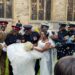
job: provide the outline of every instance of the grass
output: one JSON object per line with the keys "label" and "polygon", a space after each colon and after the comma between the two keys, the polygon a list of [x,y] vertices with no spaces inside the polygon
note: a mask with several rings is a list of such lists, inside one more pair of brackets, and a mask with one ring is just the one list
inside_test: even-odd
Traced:
{"label": "grass", "polygon": [[9,69],[8,64],[8,59],[6,59],[6,68],[5,75],[9,75],[9,70],[8,67]]}
{"label": "grass", "polygon": [[[5,75],[9,75],[8,64],[8,59],[6,59],[6,66]],[[0,75],[1,75],[1,68],[0,70]]]}

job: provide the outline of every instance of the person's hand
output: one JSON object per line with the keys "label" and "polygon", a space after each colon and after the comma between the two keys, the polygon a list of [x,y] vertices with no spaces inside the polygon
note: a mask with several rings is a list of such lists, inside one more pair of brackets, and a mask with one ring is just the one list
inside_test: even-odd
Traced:
{"label": "person's hand", "polygon": [[7,48],[7,45],[5,43],[4,47]]}
{"label": "person's hand", "polygon": [[33,44],[33,49],[35,49],[35,46]]}
{"label": "person's hand", "polygon": [[34,46],[33,49],[40,52],[44,52],[43,51],[41,48]]}

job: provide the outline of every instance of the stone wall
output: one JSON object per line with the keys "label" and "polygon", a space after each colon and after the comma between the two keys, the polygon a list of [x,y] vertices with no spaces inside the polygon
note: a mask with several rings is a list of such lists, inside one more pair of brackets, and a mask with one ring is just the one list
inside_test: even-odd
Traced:
{"label": "stone wall", "polygon": [[29,21],[29,0],[14,0],[14,21],[21,20],[22,23]]}
{"label": "stone wall", "polygon": [[[11,25],[7,25],[10,26],[8,28],[12,29],[10,28],[12,24],[13,24],[14,26],[19,19],[21,21],[23,25],[29,23],[30,23],[35,26],[36,25],[40,26],[41,21],[40,20],[37,24],[36,20],[35,22],[32,22],[30,19],[30,7],[29,9],[30,4],[30,0],[13,0],[13,16],[12,23]],[[52,0],[51,7],[51,21],[53,22],[66,21],[67,17],[67,0]],[[54,25],[58,25],[58,24],[53,23],[50,25],[53,25],[52,28],[54,28],[54,29],[58,27]],[[10,22],[8,23],[10,24]]]}
{"label": "stone wall", "polygon": [[67,15],[67,0],[52,0],[52,16],[51,17],[53,21],[66,21]]}
{"label": "stone wall", "polygon": [[[19,18],[22,22],[26,23],[24,22],[29,22],[30,20],[30,13],[29,15],[30,11],[29,13],[30,9],[29,7],[30,5],[30,0],[14,0],[14,21],[17,21]],[[67,17],[67,0],[52,0],[52,2],[51,6],[52,4],[51,9],[51,20],[54,21],[66,21]]]}

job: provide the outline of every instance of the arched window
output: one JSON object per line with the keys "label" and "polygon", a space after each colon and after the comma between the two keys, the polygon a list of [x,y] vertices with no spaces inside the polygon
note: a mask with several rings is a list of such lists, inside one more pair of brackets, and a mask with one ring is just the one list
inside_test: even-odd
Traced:
{"label": "arched window", "polygon": [[75,0],[68,0],[68,7],[67,20],[70,21],[75,21]]}
{"label": "arched window", "polygon": [[0,18],[12,18],[12,4],[13,2],[12,1],[14,0],[0,0]]}
{"label": "arched window", "polygon": [[51,18],[51,0],[31,0],[31,19],[34,20],[50,20]]}

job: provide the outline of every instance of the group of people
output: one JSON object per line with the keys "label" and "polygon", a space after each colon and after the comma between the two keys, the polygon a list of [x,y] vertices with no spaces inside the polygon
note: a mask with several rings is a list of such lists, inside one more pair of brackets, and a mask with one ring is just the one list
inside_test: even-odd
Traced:
{"label": "group of people", "polygon": [[[12,26],[12,30],[7,34],[5,31],[5,30],[7,26],[8,22],[4,21],[1,21],[0,26],[0,61],[1,75],[5,75],[5,67],[6,53],[9,61],[9,75],[37,75],[40,69],[40,75],[52,75],[53,64],[55,61],[56,60],[61,58],[65,56],[72,55],[73,55],[73,53],[75,49],[74,44],[75,46],[75,26],[70,24],[71,25],[67,28],[65,24],[61,24],[59,30],[57,34],[56,35],[54,31],[51,32],[49,29],[49,26],[45,25],[47,24],[42,24],[38,30],[33,30],[33,26],[31,25],[25,25],[23,26],[20,22],[19,20],[18,23],[14,26]],[[53,52],[50,51],[54,51],[53,50],[55,49],[55,54],[52,55]],[[21,31],[23,27],[23,32],[21,32]],[[55,75],[57,75],[56,73]],[[27,43],[28,42],[30,43]]]}
{"label": "group of people", "polygon": [[[50,49],[55,48],[55,45],[53,41],[49,38],[47,37],[49,37],[49,33],[47,31],[49,27],[50,26],[42,25],[39,32],[35,31],[32,31],[32,27],[33,29],[32,25],[27,25],[23,26],[24,28],[24,33],[22,36],[21,33],[19,33],[22,27],[22,24],[20,22],[18,23],[14,26],[12,26],[12,31],[6,35],[6,38],[2,41],[4,42],[0,43],[2,51],[1,50],[0,60],[2,61],[4,59],[4,64],[5,64],[4,53],[6,58],[6,52],[9,60],[9,75],[37,75],[39,71],[39,66],[40,68],[40,75],[50,75],[50,67],[51,63],[49,62],[51,62],[50,55]],[[24,45],[26,46],[25,43],[28,42],[28,41],[32,43],[33,45],[32,51],[30,52],[26,52],[25,49],[24,49],[23,48]],[[1,75],[4,75],[5,73],[5,65],[4,68],[2,68],[3,67],[2,63],[3,64],[1,61],[1,67],[2,65],[1,70]],[[24,51],[25,51],[25,54],[24,55],[18,52],[20,52],[20,50],[23,50],[22,49],[24,50],[22,53],[24,53]],[[19,53],[20,55],[21,57],[22,55],[22,58],[17,56],[16,53],[18,54]],[[3,46],[1,45],[4,44]],[[1,31],[3,31],[2,29]],[[3,59],[2,57],[3,55]],[[29,46],[30,48],[30,45]],[[23,58],[24,57],[26,58]]]}
{"label": "group of people", "polygon": [[65,24],[61,24],[58,32],[58,39],[55,39],[56,44],[57,48],[57,58],[60,59],[62,57],[70,55],[74,55],[73,54],[75,51],[75,25],[73,24],[68,24],[70,25]]}

